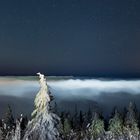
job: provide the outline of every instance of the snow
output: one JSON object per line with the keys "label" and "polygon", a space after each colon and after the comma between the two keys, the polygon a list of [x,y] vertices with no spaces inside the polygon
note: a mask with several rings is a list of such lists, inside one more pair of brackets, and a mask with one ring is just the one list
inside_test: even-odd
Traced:
{"label": "snow", "polygon": [[29,123],[27,127],[27,129],[24,137],[23,140],[60,140],[59,131],[58,132],[59,127],[59,123],[60,119],[56,114],[50,112],[49,107],[50,99],[48,87],[46,81],[46,80],[43,74],[39,73],[36,73],[39,75],[40,81],[40,89],[37,95],[36,94],[35,103],[35,109],[32,114],[33,118]]}

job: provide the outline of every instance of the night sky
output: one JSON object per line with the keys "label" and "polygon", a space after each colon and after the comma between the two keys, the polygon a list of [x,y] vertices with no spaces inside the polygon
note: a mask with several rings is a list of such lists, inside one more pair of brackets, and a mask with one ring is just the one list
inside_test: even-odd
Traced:
{"label": "night sky", "polygon": [[1,0],[0,3],[0,75],[35,75],[35,73],[39,71],[49,75],[63,75],[86,76],[120,77],[140,77],[140,0]]}

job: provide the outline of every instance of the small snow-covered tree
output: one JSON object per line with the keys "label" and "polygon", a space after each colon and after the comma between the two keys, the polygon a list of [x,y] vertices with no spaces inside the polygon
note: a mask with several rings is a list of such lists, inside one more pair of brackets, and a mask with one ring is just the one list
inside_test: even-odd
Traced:
{"label": "small snow-covered tree", "polygon": [[58,131],[59,127],[60,118],[55,114],[50,111],[50,102],[51,100],[49,94],[49,90],[46,81],[45,76],[40,73],[36,73],[39,75],[40,81],[40,86],[41,86],[39,91],[37,95],[36,96],[34,103],[35,103],[35,109],[32,114],[32,119],[29,123],[27,127],[27,129],[25,135],[23,139],[26,140],[58,140],[60,139],[59,130]]}
{"label": "small snow-covered tree", "polygon": [[20,120],[16,120],[16,126],[14,134],[12,136],[12,140],[21,140],[21,129],[20,124],[21,124]]}
{"label": "small snow-covered tree", "polygon": [[12,110],[9,104],[8,107],[4,117],[3,122],[5,125],[5,129],[9,131],[10,130],[13,128],[14,122],[14,118],[12,112]]}
{"label": "small snow-covered tree", "polygon": [[133,140],[133,139],[137,140],[139,135],[139,132],[138,123],[135,110],[136,110],[135,107],[135,105],[131,102],[130,101],[128,108],[125,119],[124,134],[125,132],[126,137],[128,137],[128,139]]}
{"label": "small snow-covered tree", "polygon": [[90,136],[91,134],[91,139],[100,139],[104,137],[104,131],[105,133],[104,126],[104,121],[98,116],[100,115],[95,112],[92,122],[89,128]]}
{"label": "small snow-covered tree", "polygon": [[21,113],[20,119],[17,119],[16,121],[16,125],[14,133],[12,135],[12,140],[21,140],[22,138],[22,132],[21,125],[23,121],[23,115]]}
{"label": "small snow-covered tree", "polygon": [[4,119],[2,119],[2,127],[3,135],[6,140],[10,140],[11,138],[11,133],[13,130],[15,126],[14,122],[14,118],[12,112],[12,110],[9,104],[8,107],[4,117]]}
{"label": "small snow-covered tree", "polygon": [[63,133],[66,138],[70,133],[72,129],[70,122],[68,118],[65,118],[64,120]]}
{"label": "small snow-covered tree", "polygon": [[3,132],[1,126],[0,129],[0,140],[4,140]]}
{"label": "small snow-covered tree", "polygon": [[118,139],[123,136],[123,121],[121,117],[121,116],[117,110],[116,108],[114,114],[114,115],[109,121],[109,125],[108,129],[111,133],[112,134],[111,137],[113,139]]}

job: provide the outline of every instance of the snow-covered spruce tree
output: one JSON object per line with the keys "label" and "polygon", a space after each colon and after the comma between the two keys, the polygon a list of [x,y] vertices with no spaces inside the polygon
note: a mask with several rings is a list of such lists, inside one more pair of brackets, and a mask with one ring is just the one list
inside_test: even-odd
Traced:
{"label": "snow-covered spruce tree", "polygon": [[16,122],[16,127],[13,134],[12,135],[12,140],[21,140],[22,136],[22,132],[21,125],[23,121],[23,115],[21,113],[20,119],[17,119]]}
{"label": "snow-covered spruce tree", "polygon": [[9,104],[8,107],[4,117],[4,119],[2,119],[2,127],[3,135],[6,140],[10,140],[11,138],[11,134],[14,128],[15,128],[14,119],[12,112],[12,110]]}
{"label": "snow-covered spruce tree", "polygon": [[58,132],[59,126],[60,118],[55,114],[50,111],[50,101],[49,90],[44,75],[37,73],[39,75],[40,81],[40,86],[41,86],[40,90],[36,96],[35,101],[35,109],[32,114],[32,119],[28,124],[26,132],[24,137],[23,140],[60,140],[60,136],[59,131]]}
{"label": "snow-covered spruce tree", "polygon": [[16,120],[16,126],[15,131],[12,135],[12,140],[21,140],[21,129],[20,124],[21,124],[20,120]]}
{"label": "snow-covered spruce tree", "polygon": [[123,136],[123,120],[121,116],[117,110],[116,108],[113,116],[109,121],[109,125],[108,129],[111,133],[110,139],[111,138],[112,139],[116,139],[117,140],[122,138]]}
{"label": "snow-covered spruce tree", "polygon": [[4,140],[3,132],[1,126],[0,129],[0,140]]}
{"label": "snow-covered spruce tree", "polygon": [[135,105],[131,102],[130,101],[126,115],[124,125],[125,125],[124,128],[124,133],[126,138],[127,136],[127,139],[132,140],[138,140],[139,138],[138,139],[139,135],[139,132],[138,123],[135,110],[136,110],[135,107]]}
{"label": "snow-covered spruce tree", "polygon": [[65,118],[64,120],[63,133],[64,137],[68,139],[69,136],[70,138],[70,134],[72,129],[71,124],[68,118]]}
{"label": "snow-covered spruce tree", "polygon": [[105,134],[104,125],[104,121],[100,118],[98,113],[95,112],[92,122],[89,128],[89,132],[91,136],[91,140],[94,139],[92,140],[100,139],[104,139],[104,132]]}
{"label": "snow-covered spruce tree", "polygon": [[14,124],[14,118],[12,113],[12,109],[11,108],[9,104],[3,120],[3,125],[6,125],[4,126],[7,131],[11,130],[13,128]]}

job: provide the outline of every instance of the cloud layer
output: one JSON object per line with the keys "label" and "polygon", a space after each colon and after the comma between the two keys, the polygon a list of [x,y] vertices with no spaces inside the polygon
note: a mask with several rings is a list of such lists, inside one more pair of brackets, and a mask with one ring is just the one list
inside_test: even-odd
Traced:
{"label": "cloud layer", "polygon": [[[96,79],[64,79],[48,78],[48,84],[53,95],[62,108],[68,103],[67,107],[68,109],[69,104],[79,103],[82,109],[84,107],[82,106],[88,107],[88,103],[93,103],[97,102],[99,104],[100,108],[104,110],[106,113],[111,111],[112,107],[116,105],[121,108],[125,106],[130,102],[128,101],[135,101],[138,106],[140,106],[140,80],[108,80],[102,79],[104,80]],[[14,77],[10,78],[9,77],[5,78],[1,77],[0,80],[0,112],[4,110],[5,107],[8,103],[13,105],[13,109],[15,106],[15,113],[16,111],[16,106],[18,106],[26,113],[29,112],[30,114],[33,107],[33,100],[35,96],[39,89],[39,84],[37,80],[26,77],[23,79],[18,78]],[[25,104],[29,105],[29,110],[25,110]],[[20,110],[19,107],[18,110]]]}

